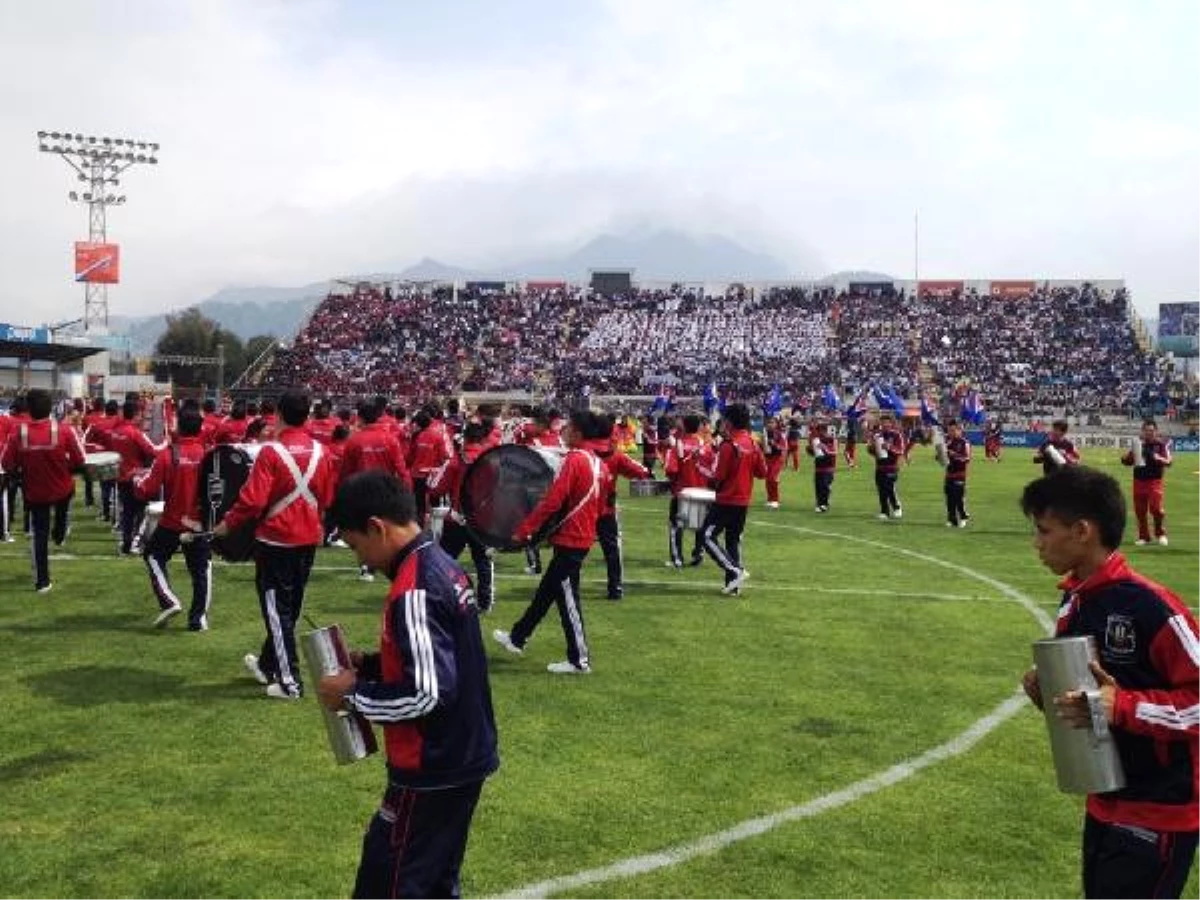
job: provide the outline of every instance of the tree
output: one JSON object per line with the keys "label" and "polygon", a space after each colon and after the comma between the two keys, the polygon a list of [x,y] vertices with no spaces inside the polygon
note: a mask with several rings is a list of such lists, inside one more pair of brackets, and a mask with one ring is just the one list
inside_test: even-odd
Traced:
{"label": "tree", "polygon": [[[197,307],[191,307],[179,313],[167,315],[167,328],[156,344],[155,354],[203,357],[218,357],[218,346],[223,345],[225,386],[246,366],[245,350],[239,336],[222,328],[217,322],[203,315]],[[171,364],[155,365],[156,376],[169,373],[175,383],[183,387],[217,386],[218,365]]]}

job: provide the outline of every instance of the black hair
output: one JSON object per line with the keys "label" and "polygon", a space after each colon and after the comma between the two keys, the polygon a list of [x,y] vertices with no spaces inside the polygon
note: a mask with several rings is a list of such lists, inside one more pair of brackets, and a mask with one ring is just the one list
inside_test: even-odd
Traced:
{"label": "black hair", "polygon": [[239,399],[234,401],[231,408],[230,417],[234,420],[240,421],[246,419],[247,409],[247,403],[243,400]]}
{"label": "black hair", "polygon": [[[386,396],[380,394],[375,396],[370,403],[375,409],[375,420],[388,411],[388,400]],[[358,408],[360,419],[362,416],[362,408],[364,404],[360,403]]]}
{"label": "black hair", "polygon": [[570,420],[571,424],[584,440],[601,440],[610,438],[613,426],[613,420],[606,415],[586,410],[579,410],[571,413]]}
{"label": "black hair", "polygon": [[413,418],[413,422],[418,429],[422,430],[428,427],[431,423],[432,419],[426,409],[422,408]]}
{"label": "black hair", "polygon": [[1068,432],[1069,426],[1068,422],[1064,419],[1052,421],[1052,428],[1060,431],[1065,434]]}
{"label": "black hair", "polygon": [[266,423],[262,418],[256,418],[248,424],[244,437],[248,440],[257,440],[265,429]]}
{"label": "black hair", "polygon": [[479,443],[486,439],[491,432],[493,427],[492,421],[486,418],[480,421],[467,423],[464,429],[463,434],[464,443],[471,444]]}
{"label": "black hair", "polygon": [[1157,421],[1153,418],[1144,418],[1142,422],[1142,427],[1148,426],[1153,427],[1157,429]]}
{"label": "black hair", "polygon": [[256,417],[259,412],[259,407],[256,401],[251,400],[246,403],[246,413],[248,417]]}
{"label": "black hair", "polygon": [[[260,413],[264,416],[270,415],[276,413],[277,410],[276,401],[270,398],[265,398],[261,400],[259,405]],[[307,411],[307,402],[306,404],[306,413]]]}
{"label": "black hair", "polygon": [[334,427],[332,434],[332,439],[335,441],[343,441],[349,438],[350,434],[350,427],[344,423],[341,423]]}
{"label": "black hair", "polygon": [[374,424],[379,418],[383,410],[386,406],[381,407],[377,400],[362,400],[357,405],[357,412],[359,419],[367,425]]}
{"label": "black hair", "polygon": [[124,419],[131,420],[136,418],[138,406],[136,401],[130,400],[126,400],[122,405],[122,415]]}
{"label": "black hair", "polygon": [[743,403],[736,403],[726,407],[723,416],[735,430],[744,430],[748,428],[750,423],[750,416],[748,408]]}
{"label": "black hair", "polygon": [[110,416],[115,415],[120,411],[120,405],[117,400],[111,399],[105,402],[104,409],[105,414]]}
{"label": "black hair", "polygon": [[701,419],[699,415],[693,414],[688,414],[682,417],[682,423],[685,433],[690,434],[694,434],[699,431],[701,424]]}
{"label": "black hair", "polygon": [[[309,394],[301,390],[287,390],[281,397],[279,403],[279,413],[285,424],[292,427],[302,426],[307,420],[311,403]],[[268,410],[267,404],[270,401],[264,401],[263,406],[264,415]]]}
{"label": "black hair", "polygon": [[1026,485],[1020,501],[1022,511],[1029,518],[1051,515],[1069,525],[1084,520],[1092,522],[1098,530],[1103,546],[1111,551],[1117,549],[1121,543],[1126,523],[1126,507],[1119,483],[1109,474],[1084,466],[1065,466]]}
{"label": "black hair", "polygon": [[204,420],[200,410],[193,406],[186,406],[178,413],[177,424],[178,433],[182,436],[189,437],[199,435]]}
{"label": "black hair", "polygon": [[378,517],[402,526],[416,522],[416,503],[413,493],[395,476],[380,470],[367,470],[353,475],[341,482],[330,510],[330,516],[333,523],[339,530],[362,532],[366,531],[369,518]]}
{"label": "black hair", "polygon": [[48,418],[53,407],[53,402],[49,391],[43,389],[35,388],[28,391],[25,399],[30,417],[35,420],[40,420]]}
{"label": "black hair", "polygon": [[202,408],[203,412],[211,414],[216,412],[217,406],[216,401],[212,399],[206,399],[203,401]]}

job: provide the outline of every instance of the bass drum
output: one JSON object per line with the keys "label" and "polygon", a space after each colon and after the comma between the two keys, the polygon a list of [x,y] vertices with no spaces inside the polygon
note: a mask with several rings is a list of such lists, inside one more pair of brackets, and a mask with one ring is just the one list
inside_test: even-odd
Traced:
{"label": "bass drum", "polygon": [[[484,545],[503,551],[517,550],[526,545],[513,541],[513,535],[519,525],[544,497],[562,465],[565,454],[544,448],[508,444],[491,448],[480,455],[467,467],[460,489],[460,506],[468,528]],[[556,527],[565,512],[559,510],[529,542],[534,545]]]}
{"label": "bass drum", "polygon": [[[206,454],[202,463],[199,484],[202,525],[205,532],[211,532],[233,506],[243,485],[247,480],[261,446],[257,444],[217,445]],[[217,555],[228,562],[243,562],[252,558],[255,546],[254,533],[257,523],[252,522],[223,539],[212,539],[212,549]]]}

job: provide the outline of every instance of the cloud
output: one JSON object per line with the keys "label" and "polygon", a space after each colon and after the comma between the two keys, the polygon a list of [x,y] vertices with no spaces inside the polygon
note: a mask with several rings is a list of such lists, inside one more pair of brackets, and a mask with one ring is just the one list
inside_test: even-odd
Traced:
{"label": "cloud", "polygon": [[1192,38],[1200,21],[1192,4],[893,3],[657,2],[462,4],[431,10],[411,4],[209,0],[102,7],[78,0],[0,12],[0,271],[0,321],[78,315],[81,289],[70,281],[70,242],[86,236],[86,211],[66,202],[70,171],[34,147],[40,127],[160,141],[162,165],[131,169],[122,187],[130,203],[111,212],[108,234],[123,245],[125,281],[110,293],[113,312],[144,312],[186,305],[230,283],[300,284],[338,274],[403,265],[428,254],[461,264],[498,262],[584,241],[599,231],[647,221],[722,233],[790,261],[795,272],[852,267],[911,273],[913,211],[921,211],[922,271],[932,276],[1059,275],[1126,277],[1142,303],[1198,296],[1200,79]]}

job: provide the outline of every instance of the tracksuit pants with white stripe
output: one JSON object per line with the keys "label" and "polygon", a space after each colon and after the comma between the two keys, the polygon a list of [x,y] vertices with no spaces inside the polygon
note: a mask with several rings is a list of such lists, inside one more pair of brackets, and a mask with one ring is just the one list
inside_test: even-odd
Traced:
{"label": "tracksuit pants with white stripe", "polygon": [[[24,503],[31,520],[32,532],[31,552],[33,561],[35,588],[47,587],[50,583],[48,556],[49,539],[53,538],[57,547],[64,543],[69,525],[70,506],[74,495],[73,491],[68,497],[53,504],[36,504]],[[53,509],[53,525],[51,525],[51,513]]]}
{"label": "tracksuit pants with white stripe", "polygon": [[305,589],[315,557],[316,546],[286,547],[258,542],[256,550],[256,585],[259,595],[260,607],[267,633],[258,660],[259,667],[269,680],[277,682],[289,693],[302,694],[301,668],[295,641],[295,627],[301,615]]}
{"label": "tracksuit pants with white stripe", "polygon": [[145,515],[147,503],[137,498],[132,481],[119,481],[117,484],[119,507],[121,537],[120,542],[120,551],[124,554],[129,554],[134,540],[141,528]]}
{"label": "tracksuit pants with white stripe", "polygon": [[[701,530],[701,538],[704,548],[712,558],[724,571],[726,585],[734,580],[742,566],[740,547],[741,536],[744,530],[748,507],[713,503],[709,510]],[[725,536],[724,547],[716,540],[723,532]]]}
{"label": "tracksuit pants with white stripe", "polygon": [[517,647],[523,647],[553,604],[557,606],[566,642],[568,661],[580,668],[590,665],[579,595],[580,570],[589,550],[554,546],[552,558],[543,575],[533,599],[525,612],[511,629],[510,638]]}
{"label": "tracksuit pants with white stripe", "polygon": [[169,561],[181,546],[192,583],[192,597],[188,618],[190,629],[199,630],[207,627],[207,614],[211,599],[211,550],[208,538],[197,534],[189,543],[180,543],[180,532],[159,525],[146,541],[142,554],[150,576],[150,581],[161,610],[183,606],[171,587],[167,571]]}
{"label": "tracksuit pants with white stripe", "polygon": [[[670,560],[675,567],[682,567],[685,563],[683,556],[683,536],[685,528],[680,522],[678,497],[673,495],[669,503],[668,523]],[[698,566],[703,559],[702,532],[697,530],[691,556],[691,563]]]}
{"label": "tracksuit pants with white stripe", "polygon": [[474,537],[466,527],[448,516],[444,523],[439,545],[453,558],[458,559],[464,549],[469,547],[476,572],[475,592],[477,605],[482,612],[490,610],[494,601],[494,561],[486,546]]}

